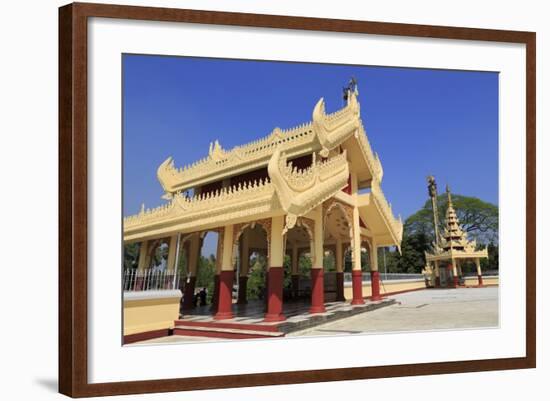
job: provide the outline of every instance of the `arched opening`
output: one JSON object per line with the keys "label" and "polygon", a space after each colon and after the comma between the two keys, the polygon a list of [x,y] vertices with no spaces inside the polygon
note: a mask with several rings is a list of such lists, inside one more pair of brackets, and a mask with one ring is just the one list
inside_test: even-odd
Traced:
{"label": "arched opening", "polygon": [[169,246],[168,239],[163,238],[157,241],[151,251],[150,265],[147,267],[153,272],[165,271],[167,269],[168,253]]}
{"label": "arched opening", "polygon": [[304,222],[299,220],[297,224],[286,233],[285,250],[283,299],[296,301],[301,300],[305,301],[310,300],[312,287],[310,274],[312,266],[313,242],[313,235],[311,227]]}
{"label": "arched opening", "polygon": [[233,254],[234,256],[236,276],[236,286],[233,297],[238,305],[246,305],[249,300],[265,300],[267,288],[267,274],[269,242],[266,229],[261,223],[251,223],[241,226],[235,236],[235,240]]}
{"label": "arched opening", "polygon": [[[183,294],[181,305],[181,314],[188,314],[195,310],[193,313],[206,313],[211,312],[205,307],[208,305],[214,305],[216,296],[216,276],[219,272],[219,240],[219,233],[213,230],[205,231],[182,235],[180,239],[179,252],[177,259],[177,271],[180,278],[179,287]],[[195,309],[200,307],[200,311]]]}
{"label": "arched opening", "polygon": [[[324,248],[325,254],[323,259],[324,271],[324,293],[325,301],[331,302],[332,301],[344,302],[346,300],[345,293],[345,285],[346,281],[351,281],[352,257],[352,253],[351,249],[353,237],[352,222],[351,212],[345,206],[338,202],[332,202],[327,208],[324,217]],[[346,276],[345,272],[349,272]]]}

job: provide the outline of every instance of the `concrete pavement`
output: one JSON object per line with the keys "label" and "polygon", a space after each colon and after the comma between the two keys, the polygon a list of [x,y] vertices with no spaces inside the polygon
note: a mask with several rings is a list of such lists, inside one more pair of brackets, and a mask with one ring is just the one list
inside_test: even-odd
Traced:
{"label": "concrete pavement", "polygon": [[[290,333],[285,337],[333,335],[406,331],[499,327],[499,308],[498,287],[486,287],[484,288],[428,289],[399,294],[392,296],[397,302],[384,308],[360,314],[332,322],[319,325],[305,330]],[[180,336],[175,335],[168,337],[144,341],[134,344],[162,344],[207,341],[234,341],[211,338]]]}
{"label": "concrete pavement", "polygon": [[396,299],[397,303],[388,307],[327,324],[317,326],[308,330],[291,333],[287,336],[308,336],[350,334],[381,332],[409,331],[498,327],[498,287],[478,288],[438,289],[422,290],[391,296]]}

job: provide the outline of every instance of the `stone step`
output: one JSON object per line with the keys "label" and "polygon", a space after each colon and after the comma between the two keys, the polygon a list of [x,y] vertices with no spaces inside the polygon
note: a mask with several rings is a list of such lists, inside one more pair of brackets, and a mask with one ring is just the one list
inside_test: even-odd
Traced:
{"label": "stone step", "polygon": [[193,325],[193,326],[188,325],[180,326],[176,325],[173,332],[174,335],[191,336],[196,336],[217,338],[240,339],[265,338],[274,338],[283,337],[286,333],[279,332],[260,330],[213,327],[207,324],[208,325],[197,326]]}
{"label": "stone step", "polygon": [[231,329],[244,330],[248,330],[268,332],[279,332],[277,324],[266,324],[262,323],[262,324],[247,323],[229,322],[204,321],[176,320],[175,322],[175,326],[186,327],[207,327]]}

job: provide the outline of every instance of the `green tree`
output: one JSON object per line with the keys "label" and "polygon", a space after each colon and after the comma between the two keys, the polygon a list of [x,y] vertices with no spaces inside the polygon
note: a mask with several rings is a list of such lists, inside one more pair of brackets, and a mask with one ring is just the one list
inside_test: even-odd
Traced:
{"label": "green tree", "polygon": [[[425,257],[424,252],[430,248],[431,240],[425,233],[420,232],[418,233],[404,233],[401,246],[401,254],[395,258],[395,270],[399,273],[420,273],[425,265]],[[386,259],[387,264],[388,259]]]}
{"label": "green tree", "polygon": [[123,267],[126,271],[126,269],[136,269],[138,265],[139,259],[139,255],[140,245],[141,244],[137,243],[124,244],[124,254]]}
{"label": "green tree", "polygon": [[266,275],[267,261],[265,256],[257,253],[252,255],[251,262],[249,270],[249,276],[247,286],[247,299],[252,300],[261,299],[264,297],[266,280]]}
{"label": "green tree", "polygon": [[336,271],[335,261],[335,257],[333,253],[334,252],[329,252],[324,255],[323,262],[323,267],[325,272],[332,272]]}
{"label": "green tree", "polygon": [[[461,225],[464,230],[470,237],[483,244],[487,244],[492,241],[498,243],[498,206],[481,200],[475,197],[470,197],[456,194],[452,196],[453,205]],[[432,238],[434,237],[433,222],[433,216],[431,200],[427,200],[421,209],[405,220],[404,227],[404,233],[411,235],[415,233],[423,233],[428,235]],[[447,207],[447,194],[438,195],[437,202],[439,215],[440,229],[443,229]]]}
{"label": "green tree", "polygon": [[498,244],[491,242],[487,245],[488,257],[489,258],[481,260],[481,266],[482,270],[499,270],[499,248]]}
{"label": "green tree", "polygon": [[[431,200],[428,200],[421,209],[409,217],[405,222],[400,254],[393,252],[386,253],[386,263],[388,272],[407,273],[420,273],[425,265],[425,251],[429,251],[434,240],[433,219]],[[475,239],[478,243],[478,249],[488,245],[489,261],[482,261],[484,269],[498,269],[498,210],[497,206],[474,197],[470,197],[459,195],[453,195],[452,198],[454,207],[462,227],[469,239]],[[443,229],[447,207],[447,194],[437,197],[440,226],[440,230]]]}
{"label": "green tree", "polygon": [[[211,255],[207,258],[201,255],[199,260],[199,264],[197,269],[196,288],[206,288],[208,296],[208,303],[211,303],[214,290],[214,278],[216,270],[216,259],[214,255]],[[185,275],[183,279],[185,280]]]}
{"label": "green tree", "polygon": [[299,259],[299,263],[298,267],[299,273],[301,276],[305,276],[309,277],[310,275],[312,264],[311,258],[309,254],[302,254]]}

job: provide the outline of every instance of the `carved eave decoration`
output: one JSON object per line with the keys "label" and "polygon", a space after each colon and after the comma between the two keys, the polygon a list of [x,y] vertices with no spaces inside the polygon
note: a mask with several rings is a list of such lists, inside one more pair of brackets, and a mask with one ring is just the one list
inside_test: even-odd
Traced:
{"label": "carved eave decoration", "polygon": [[201,194],[191,197],[178,193],[164,205],[153,209],[142,209],[138,214],[124,218],[124,230],[125,240],[131,240],[138,239],[143,236],[166,232],[172,228],[182,232],[186,230],[194,230],[222,226],[231,219],[246,219],[247,217],[269,212],[280,207],[278,203],[274,188],[270,181],[266,179],[221,189],[212,193]]}
{"label": "carved eave decoration", "polygon": [[356,132],[360,124],[360,105],[354,92],[349,97],[346,107],[334,113],[327,115],[325,112],[325,105],[323,97],[318,101],[313,111],[312,120],[315,133],[321,146],[320,155],[327,158],[330,150],[339,145]]}
{"label": "carved eave decoration", "polygon": [[268,172],[282,208],[287,213],[284,233],[295,226],[297,218],[304,215],[346,186],[349,174],[349,166],[344,152],[324,161],[317,161],[314,153],[312,166],[301,171],[287,162],[286,156],[277,147],[268,165]]}

